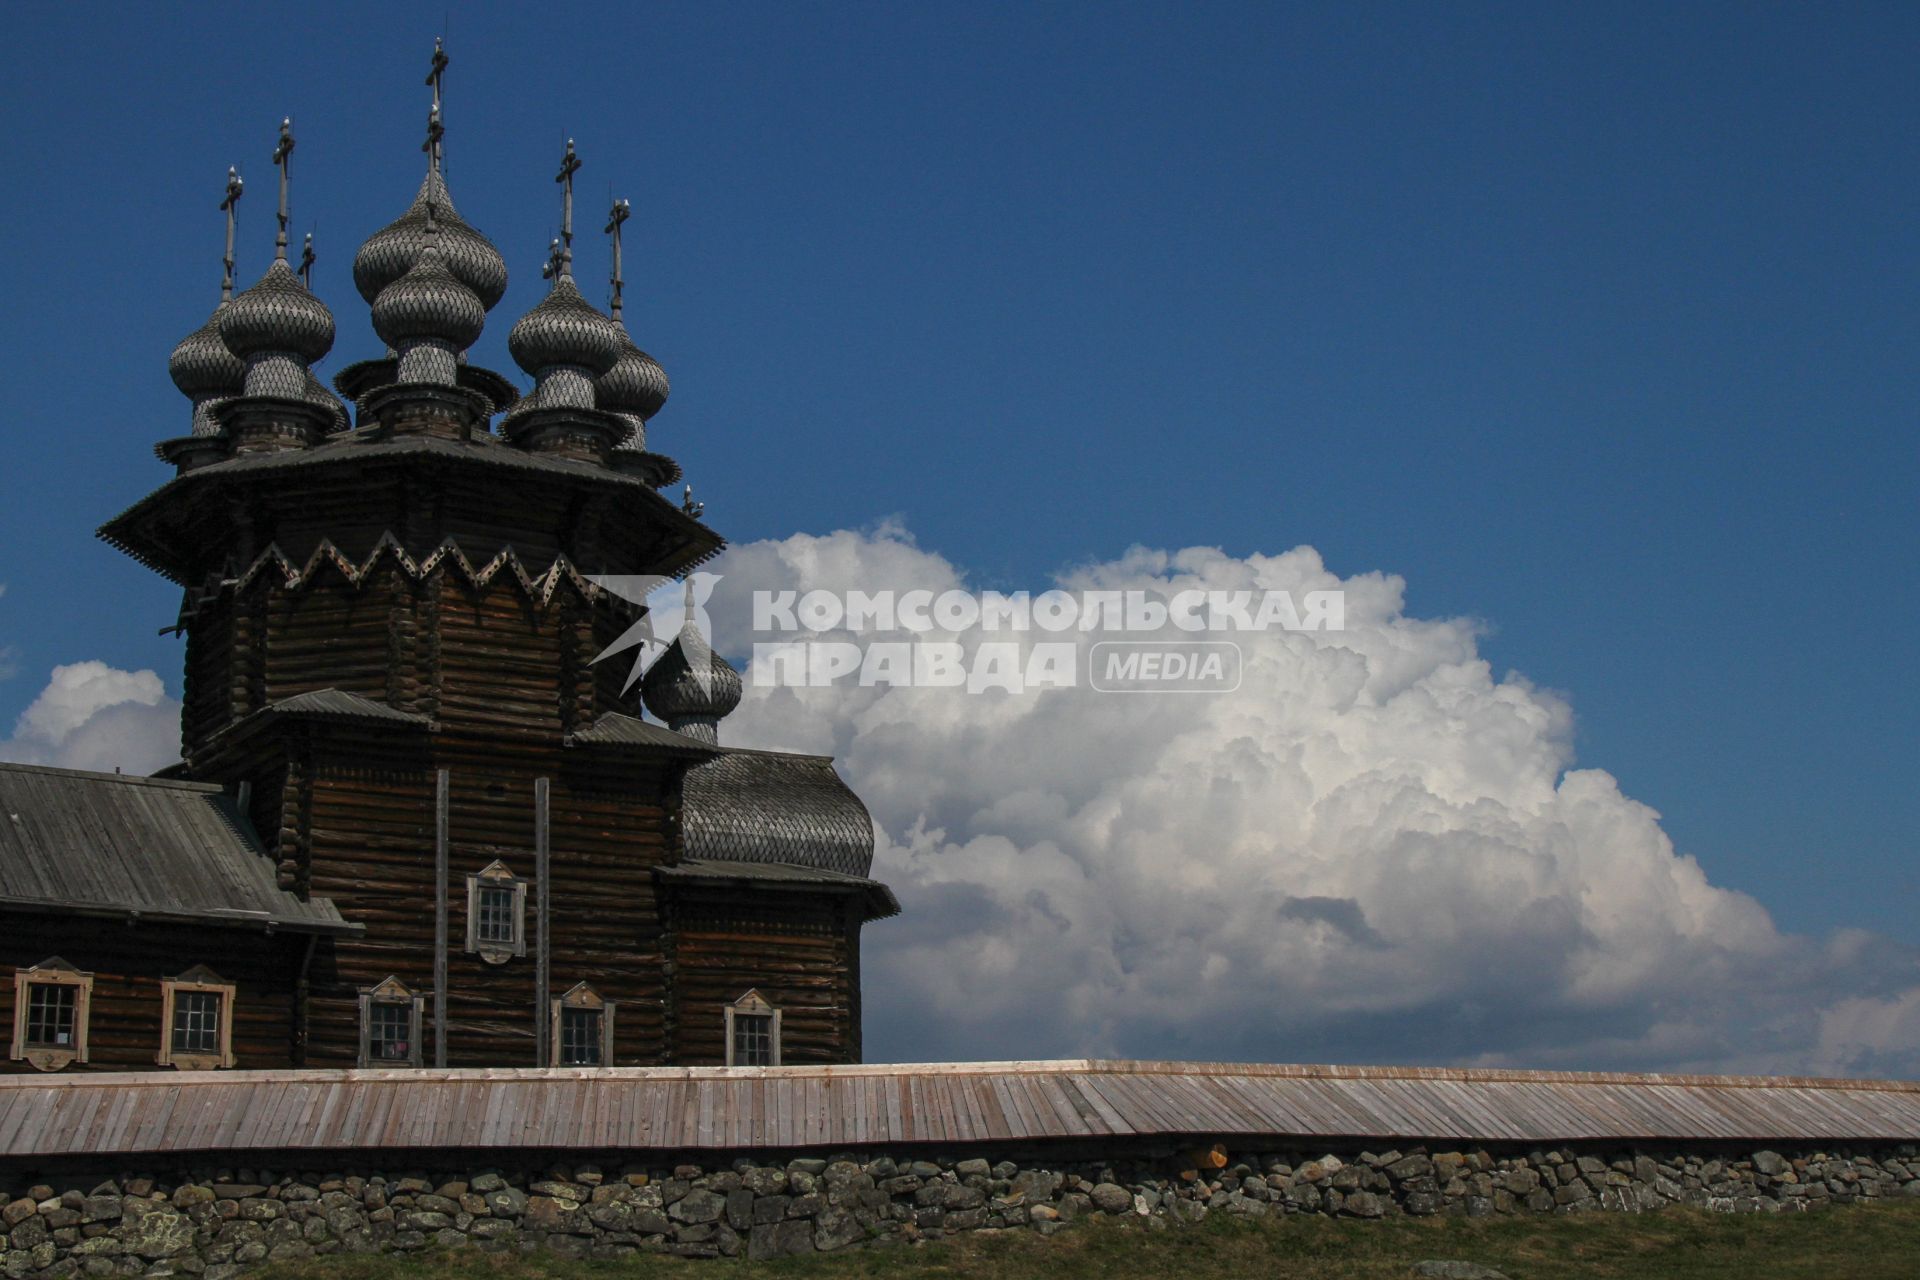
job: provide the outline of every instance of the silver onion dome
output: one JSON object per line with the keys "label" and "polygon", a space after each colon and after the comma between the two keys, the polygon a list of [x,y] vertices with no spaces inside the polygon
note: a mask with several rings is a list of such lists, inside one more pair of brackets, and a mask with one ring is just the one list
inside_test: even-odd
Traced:
{"label": "silver onion dome", "polygon": [[243,394],[246,364],[230,351],[221,337],[219,319],[228,304],[223,302],[203,325],[187,336],[174,348],[169,361],[169,372],[175,386],[194,403],[192,435],[215,435],[219,429],[209,410],[214,401]]}
{"label": "silver onion dome", "polygon": [[[560,274],[546,297],[515,324],[508,337],[509,351],[522,370],[540,380],[539,397],[541,407],[595,409],[594,379],[610,371],[620,355],[619,332],[610,319],[585,300],[569,274]],[[584,371],[585,377],[566,376],[574,371]]]}
{"label": "silver onion dome", "polygon": [[636,417],[644,423],[657,414],[668,398],[670,391],[668,378],[662,366],[633,342],[622,323],[614,321],[618,331],[619,355],[613,367],[594,381],[598,408],[626,416]]}
{"label": "silver onion dome", "polygon": [[240,294],[218,312],[219,335],[232,353],[247,363],[245,393],[250,396],[267,395],[300,400],[305,394],[304,366],[323,358],[331,349],[335,334],[334,320],[328,308],[303,284],[283,256],[277,258],[255,285]]}
{"label": "silver onion dome", "polygon": [[383,291],[406,275],[425,254],[430,205],[441,257],[447,270],[478,297],[484,309],[490,310],[503,296],[509,279],[504,258],[487,237],[464,221],[455,210],[444,181],[438,172],[429,172],[407,213],[369,238],[356,254],[352,268],[356,288],[371,306]]}
{"label": "silver onion dome", "polygon": [[372,324],[379,337],[400,353],[411,343],[422,341],[441,341],[461,351],[477,340],[485,325],[485,308],[481,298],[446,267],[437,246],[431,246],[403,276],[380,291],[372,306]]}
{"label": "silver onion dome", "polygon": [[303,283],[284,259],[276,259],[256,285],[241,293],[218,314],[219,332],[228,349],[243,360],[263,352],[287,352],[310,364],[329,353],[334,339],[334,320],[329,310]]}
{"label": "silver onion dome", "polygon": [[738,707],[743,691],[741,677],[733,667],[712,650],[705,637],[689,622],[641,678],[641,694],[646,708],[676,731],[710,743],[717,742],[717,722]]}

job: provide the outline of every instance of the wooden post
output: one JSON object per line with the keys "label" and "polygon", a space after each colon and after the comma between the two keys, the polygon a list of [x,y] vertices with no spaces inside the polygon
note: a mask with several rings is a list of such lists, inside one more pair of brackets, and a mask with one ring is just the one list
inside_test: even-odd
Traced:
{"label": "wooden post", "polygon": [[544,1067],[550,1063],[550,973],[549,779],[541,778],[535,780],[535,847],[537,938],[535,973],[535,1017],[537,1065]]}
{"label": "wooden post", "polygon": [[443,1068],[447,1065],[447,1023],[449,920],[449,807],[450,777],[448,769],[439,769],[436,774],[435,901],[434,1002],[435,1067]]}

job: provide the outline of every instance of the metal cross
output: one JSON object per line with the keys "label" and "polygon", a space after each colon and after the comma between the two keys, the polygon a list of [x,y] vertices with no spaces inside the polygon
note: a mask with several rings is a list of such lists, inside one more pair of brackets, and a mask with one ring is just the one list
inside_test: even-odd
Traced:
{"label": "metal cross", "polygon": [[576,154],[573,139],[568,139],[562,164],[555,181],[562,184],[564,189],[562,230],[561,234],[563,266],[570,268],[572,259],[571,247],[573,239],[573,175],[579,171],[582,165]]}
{"label": "metal cross", "polygon": [[290,157],[294,149],[295,143],[289,117],[283,119],[280,129],[280,136],[271,158],[279,170],[278,232],[276,238],[276,259],[284,261],[287,255],[288,229],[290,221],[289,188]]}
{"label": "metal cross", "polygon": [[549,255],[543,267],[542,278],[552,280],[558,278],[561,273],[562,263],[562,257],[561,242],[556,238],[550,242]]}
{"label": "metal cross", "polygon": [[612,290],[609,309],[611,317],[617,321],[621,319],[623,303],[622,252],[622,226],[631,214],[630,200],[620,199],[612,204],[609,221],[604,229],[610,236],[612,273]]}
{"label": "metal cross", "polygon": [[305,237],[302,256],[298,269],[298,273],[309,290],[311,290],[311,276],[316,257],[313,242],[313,235],[310,231]]}
{"label": "metal cross", "polygon": [[231,299],[234,285],[235,253],[235,236],[237,204],[243,192],[243,182],[234,166],[230,165],[224,198],[219,207],[226,215],[226,242],[223,260],[224,272],[221,296],[223,303]]}
{"label": "metal cross", "polygon": [[700,518],[704,512],[704,502],[694,501],[692,485],[688,484],[684,487],[682,510],[686,515],[696,519]]}
{"label": "metal cross", "polygon": [[432,89],[432,101],[429,118],[427,137],[422,149],[428,153],[430,158],[430,171],[438,173],[442,160],[442,140],[444,133],[442,118],[442,98],[443,78],[449,59],[443,48],[442,39],[437,37],[429,75],[424,83]]}

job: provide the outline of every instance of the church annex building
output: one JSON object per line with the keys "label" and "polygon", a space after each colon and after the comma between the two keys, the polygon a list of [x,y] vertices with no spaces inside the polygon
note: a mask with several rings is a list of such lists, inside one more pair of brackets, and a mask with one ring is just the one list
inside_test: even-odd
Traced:
{"label": "church annex building", "polygon": [[233,292],[235,177],[228,180],[226,278],[217,310],[173,351],[171,376],[193,403],[191,431],[155,449],[178,474],[101,529],[102,538],[181,587],[185,664],[181,762],[152,779],[0,764],[0,946],[11,1072],[164,1069],[842,1064],[861,1060],[861,929],[899,909],[889,889],[869,878],[874,836],[867,812],[824,758],[725,746],[719,723],[741,698],[741,679],[689,626],[628,693],[628,659],[594,662],[642,613],[588,579],[601,574],[681,576],[724,545],[694,507],[661,496],[681,470],[648,446],[647,425],[668,397],[665,372],[630,339],[622,319],[619,242],[625,203],[611,210],[613,285],[608,313],[585,300],[573,275],[573,144],[559,172],[566,218],[549,260],[550,292],[511,328],[512,357],[536,382],[529,394],[465,359],[508,281],[502,254],[457,213],[441,172],[440,80],[446,59],[436,54],[424,184],[409,209],[358,249],[352,275],[387,352],[341,370],[330,393],[310,370],[334,345],[334,319],[288,251],[291,128],[280,130],[278,233],[273,261],[252,288]]}

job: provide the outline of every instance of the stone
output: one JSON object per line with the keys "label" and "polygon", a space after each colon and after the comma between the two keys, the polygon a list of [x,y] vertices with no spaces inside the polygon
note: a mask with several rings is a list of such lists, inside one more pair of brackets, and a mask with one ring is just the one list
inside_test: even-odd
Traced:
{"label": "stone", "polygon": [[544,1195],[535,1195],[527,1198],[525,1210],[523,1217],[527,1227],[552,1233],[569,1234],[575,1230],[579,1206],[574,1202]]}
{"label": "stone", "polygon": [[504,1189],[507,1185],[504,1178],[496,1172],[487,1172],[476,1176],[469,1182],[469,1190],[483,1195]]}
{"label": "stone", "polygon": [[1425,1155],[1416,1153],[1402,1158],[1384,1166],[1384,1172],[1396,1182],[1432,1175],[1434,1171],[1434,1162]]}
{"label": "stone", "polygon": [[776,1223],[786,1218],[790,1197],[779,1195],[769,1195],[756,1198],[753,1205],[751,1223],[755,1225]]}
{"label": "stone", "polygon": [[863,1238],[865,1232],[853,1215],[838,1209],[828,1208],[821,1213],[816,1221],[813,1237],[815,1250],[827,1252],[846,1247]]}
{"label": "stone", "polygon": [[1115,1214],[1130,1212],[1133,1206],[1133,1197],[1124,1188],[1110,1182],[1104,1182],[1095,1186],[1090,1194],[1093,1205],[1104,1213]]}
{"label": "stone", "polygon": [[991,1165],[984,1159],[974,1158],[959,1162],[954,1169],[956,1173],[960,1178],[977,1177],[988,1177],[991,1173]]}
{"label": "stone", "polygon": [[754,1219],[753,1215],[756,1198],[753,1192],[743,1187],[727,1193],[725,1200],[725,1217],[729,1226],[737,1231],[746,1231],[753,1225]]}
{"label": "stone", "polygon": [[123,1220],[116,1233],[128,1252],[149,1259],[171,1257],[187,1251],[193,1246],[195,1226],[185,1214],[144,1201],[128,1201]]}
{"label": "stone", "polygon": [[1368,1218],[1378,1218],[1385,1214],[1385,1206],[1380,1197],[1371,1192],[1355,1191],[1346,1196],[1341,1207],[1341,1212],[1353,1216]]}
{"label": "stone", "polygon": [[1413,1265],[1411,1274],[1421,1280],[1509,1280],[1504,1273],[1484,1265],[1463,1261],[1439,1260],[1418,1261]]}
{"label": "stone", "polygon": [[209,1188],[215,1199],[241,1200],[263,1196],[269,1191],[268,1187],[255,1184],[215,1183]]}
{"label": "stone", "polygon": [[1770,1150],[1756,1152],[1751,1163],[1756,1171],[1771,1177],[1778,1177],[1790,1172],[1792,1167],[1782,1155]]}
{"label": "stone", "polygon": [[529,1199],[525,1193],[513,1187],[506,1187],[485,1194],[485,1199],[488,1207],[495,1216],[505,1218],[515,1218],[521,1216],[528,1207]]}
{"label": "stone", "polygon": [[788,1220],[775,1224],[757,1224],[750,1231],[745,1252],[749,1260],[760,1261],[815,1252],[812,1224],[804,1220]]}
{"label": "stone", "polygon": [[726,1200],[713,1192],[703,1189],[694,1189],[673,1204],[668,1211],[668,1216],[677,1221],[687,1223],[710,1223],[717,1220],[726,1207]]}

